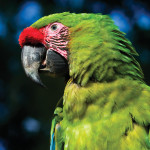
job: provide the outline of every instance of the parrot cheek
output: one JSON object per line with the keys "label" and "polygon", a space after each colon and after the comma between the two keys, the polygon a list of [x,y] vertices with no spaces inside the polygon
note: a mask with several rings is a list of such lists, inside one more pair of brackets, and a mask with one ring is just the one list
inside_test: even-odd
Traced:
{"label": "parrot cheek", "polygon": [[66,59],[58,53],[50,49],[48,49],[46,54],[46,58],[42,65],[43,66],[45,65],[45,67],[41,67],[39,70],[41,73],[45,73],[53,77],[62,76],[66,76],[64,75],[68,74],[69,70],[68,67],[68,63]]}

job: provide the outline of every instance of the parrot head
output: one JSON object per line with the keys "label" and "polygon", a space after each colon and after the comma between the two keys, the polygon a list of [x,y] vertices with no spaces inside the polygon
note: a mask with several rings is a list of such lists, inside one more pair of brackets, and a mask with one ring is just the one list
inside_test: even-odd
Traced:
{"label": "parrot head", "polygon": [[132,46],[130,41],[125,38],[123,32],[119,31],[118,27],[114,24],[110,17],[106,15],[96,14],[88,14],[84,13],[80,14],[77,14],[66,12],[47,16],[40,19],[33,24],[22,31],[19,38],[19,43],[22,49],[22,57],[21,55],[22,62],[25,72],[32,80],[41,85],[44,85],[40,79],[39,73],[47,73],[51,76],[70,76],[77,83],[83,86],[90,80],[102,82],[105,81],[112,81],[116,79],[121,77],[128,76],[134,79],[143,80],[143,74],[139,64],[132,55],[137,55],[136,51]]}
{"label": "parrot head", "polygon": [[52,76],[66,75],[68,72],[68,65],[67,60],[68,54],[67,56],[68,51],[67,44],[68,44],[69,36],[68,27],[58,22],[54,22],[47,25],[39,29],[37,29],[33,27],[32,26],[25,29],[23,31],[20,36],[19,41],[20,45],[22,48],[22,63],[25,71],[27,75],[28,76],[36,82],[40,84],[41,85],[43,85],[42,81],[41,81],[39,76],[39,72],[46,72],[50,74]]}

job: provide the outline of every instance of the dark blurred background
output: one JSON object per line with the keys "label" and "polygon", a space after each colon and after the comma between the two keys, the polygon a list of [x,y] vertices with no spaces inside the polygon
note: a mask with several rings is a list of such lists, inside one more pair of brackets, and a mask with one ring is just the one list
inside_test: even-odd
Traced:
{"label": "dark blurred background", "polygon": [[88,13],[98,13],[109,14],[115,22],[115,24],[119,26],[120,30],[126,33],[126,37],[130,39],[135,47],[140,56],[137,58],[142,66],[145,76],[145,80],[150,86],[150,8],[149,1],[131,0],[55,0],[30,1],[26,0],[22,1],[20,0],[0,0],[0,150],[49,150],[49,135],[51,119],[56,103],[62,97],[65,84],[63,78],[54,79],[41,76],[48,88],[49,89],[44,89],[37,85],[27,78],[22,68],[20,59],[21,49],[18,44],[18,38],[21,31],[43,16],[55,13],[67,11],[79,13],[81,12]]}

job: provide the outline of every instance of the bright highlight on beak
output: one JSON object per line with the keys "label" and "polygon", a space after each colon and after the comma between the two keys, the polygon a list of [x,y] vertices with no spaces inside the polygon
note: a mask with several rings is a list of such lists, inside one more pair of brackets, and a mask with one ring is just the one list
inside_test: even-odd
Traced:
{"label": "bright highlight on beak", "polygon": [[45,58],[46,54],[46,48],[43,46],[33,46],[25,45],[24,47],[23,45],[22,51],[21,58],[24,70],[25,70],[26,75],[32,79],[34,81],[42,86],[44,86],[45,88],[45,86],[42,82],[38,73],[39,68],[42,62]]}

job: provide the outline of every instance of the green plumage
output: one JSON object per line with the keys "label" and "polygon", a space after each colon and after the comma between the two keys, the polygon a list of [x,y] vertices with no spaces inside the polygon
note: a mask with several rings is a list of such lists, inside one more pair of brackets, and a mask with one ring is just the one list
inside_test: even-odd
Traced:
{"label": "green plumage", "polygon": [[65,12],[67,13],[56,14],[44,17],[33,24],[32,27],[36,28],[40,28],[54,22],[60,22],[69,27],[70,41],[68,45],[69,51],[69,59],[68,57],[70,79],[67,84],[64,92],[63,101],[63,118],[60,122],[61,129],[59,129],[59,142],[56,137],[56,145],[62,145],[55,148],[60,150],[64,142],[64,150],[146,150],[150,149],[150,137],[149,133],[150,117],[150,88],[144,83],[142,70],[138,62],[134,59],[133,55],[138,55],[129,40],[124,37],[124,35],[107,15],[95,14],[76,14]]}

